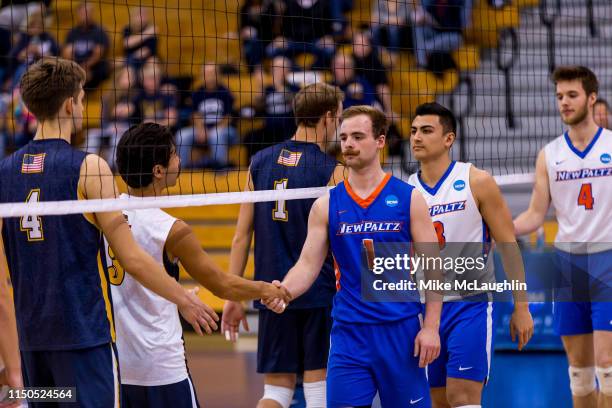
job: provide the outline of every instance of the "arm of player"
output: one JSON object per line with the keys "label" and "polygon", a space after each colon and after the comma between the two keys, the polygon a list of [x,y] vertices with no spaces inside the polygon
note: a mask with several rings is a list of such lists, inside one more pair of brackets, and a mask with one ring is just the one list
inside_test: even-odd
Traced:
{"label": "arm of player", "polygon": [[[414,356],[419,356],[419,366],[424,367],[429,364],[439,356],[440,350],[440,339],[439,334],[440,318],[442,307],[442,295],[433,291],[425,291],[426,305],[425,317],[422,328],[415,339]],[[411,231],[415,252],[425,257],[436,258],[440,257],[438,241],[429,212],[428,207],[420,192],[414,189],[411,197],[410,220]],[[441,270],[431,269],[425,269],[425,279],[442,281],[443,275]]]}
{"label": "arm of player", "polygon": [[[232,275],[242,277],[244,273],[247,263],[253,235],[254,203],[241,203],[238,219],[230,253],[229,272]],[[237,340],[239,327],[241,322],[245,330],[249,332],[249,328],[243,304],[242,303],[233,301],[226,301],[223,308],[221,331],[225,334],[227,340],[233,341]],[[246,176],[244,191],[254,191],[250,169]]]}
{"label": "arm of player", "polygon": [[538,155],[536,163],[535,181],[530,203],[528,209],[519,215],[514,221],[514,233],[518,236],[527,234],[536,231],[543,223],[549,207],[551,199],[550,195],[548,175],[546,165],[545,151],[542,149]]}
{"label": "arm of player", "polygon": [[[497,248],[501,256],[504,269],[509,279],[525,283],[525,276],[523,260],[514,233],[510,211],[494,178],[485,171],[472,167],[470,174],[470,185],[481,214],[490,231],[491,236],[497,244]],[[530,313],[526,291],[513,291],[514,309],[510,324],[511,337],[513,341],[518,337],[518,349],[522,350],[533,334],[534,323]]]}
{"label": "arm of player", "polygon": [[[147,288],[178,306],[182,315],[193,327],[198,334],[202,334],[201,326],[209,333],[217,328],[218,317],[212,309],[202,303],[196,295],[183,289],[180,284],[170,277],[155,260],[140,247],[135,240],[123,215],[119,212],[99,212],[94,215],[94,222],[102,230],[123,268],[140,283]],[[86,199],[96,199],[115,198],[117,190],[112,173],[106,161],[95,155],[88,155],[82,164],[79,182],[79,187]]]}
{"label": "arm of player", "polygon": [[287,291],[282,288],[278,288],[270,283],[259,281],[252,281],[232,274],[224,273],[221,269],[202,248],[197,238],[190,227],[181,220],[175,222],[169,234],[166,244],[167,251],[178,258],[187,271],[192,277],[215,295],[222,298],[237,301],[260,298],[269,299],[279,298],[286,302],[291,301]]}
{"label": "arm of player", "polygon": [[[282,284],[289,292],[293,299],[297,298],[310,288],[318,276],[328,253],[329,246],[328,227],[329,192],[315,201],[310,211],[308,222],[308,233],[299,258],[295,265],[289,271],[283,280]],[[270,303],[265,303],[267,307],[278,313],[284,311],[285,305],[278,299]]]}
{"label": "arm of player", "polygon": [[[14,388],[23,386],[19,348],[14,305],[8,282],[8,267],[4,250],[4,244],[0,235],[0,333],[0,360],[4,363],[5,369],[0,371],[0,386],[7,385]],[[0,231],[2,227],[2,221],[0,218]]]}

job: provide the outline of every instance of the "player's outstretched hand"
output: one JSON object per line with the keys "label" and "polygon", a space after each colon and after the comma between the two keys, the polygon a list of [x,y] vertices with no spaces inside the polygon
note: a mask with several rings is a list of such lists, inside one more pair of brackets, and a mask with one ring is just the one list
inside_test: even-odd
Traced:
{"label": "player's outstretched hand", "polygon": [[288,304],[292,299],[290,292],[277,280],[275,280],[271,283],[267,283],[263,292],[262,300],[269,302],[275,299],[279,299]]}
{"label": "player's outstretched hand", "polygon": [[534,323],[527,303],[516,304],[510,321],[510,331],[512,342],[518,340],[518,350],[521,351],[531,338],[534,331]]}
{"label": "player's outstretched hand", "polygon": [[9,372],[9,371],[3,368],[0,372],[0,408],[15,408],[19,407],[22,403],[22,401],[8,401],[2,399],[4,398],[8,398],[8,388],[23,388],[23,383],[21,371],[19,370]]}
{"label": "player's outstretched hand", "polygon": [[414,347],[414,355],[415,357],[419,356],[419,367],[424,368],[438,357],[440,353],[440,339],[438,330],[428,327],[423,327],[416,336]]}
{"label": "player's outstretched hand", "polygon": [[[269,300],[263,299],[261,300],[264,305],[269,309],[277,313],[283,313],[288,303],[281,298],[274,298]],[[271,284],[280,289],[283,287],[280,281],[274,280]]]}
{"label": "player's outstretched hand", "polygon": [[209,334],[210,334],[218,328],[217,324],[219,317],[212,308],[202,302],[197,295],[199,289],[197,287],[191,290],[186,290],[186,295],[185,299],[178,307],[179,311],[185,320],[191,324],[194,329],[199,335],[203,335],[202,328]]}
{"label": "player's outstretched hand", "polygon": [[225,336],[226,340],[234,342],[239,338],[239,326],[242,321],[242,323],[244,330],[249,331],[249,327],[242,303],[233,301],[226,301],[223,308],[222,320],[221,325],[221,329]]}

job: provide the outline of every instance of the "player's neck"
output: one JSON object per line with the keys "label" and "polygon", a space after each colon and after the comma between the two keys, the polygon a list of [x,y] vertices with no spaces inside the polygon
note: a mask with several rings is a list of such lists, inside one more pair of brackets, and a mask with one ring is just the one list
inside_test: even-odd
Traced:
{"label": "player's neck", "polygon": [[378,161],[376,161],[372,166],[368,166],[360,169],[349,168],[348,177],[348,182],[350,185],[351,189],[361,197],[368,197],[377,188],[387,175],[383,170]]}
{"label": "player's neck", "polygon": [[318,128],[314,128],[299,126],[296,131],[292,139],[292,140],[300,142],[316,143],[323,151],[324,139],[324,131]]}
{"label": "player's neck", "polygon": [[451,163],[451,158],[446,154],[438,158],[430,161],[424,161],[420,162],[420,177],[422,181],[426,184],[430,186],[435,186],[442,177],[447,170]]}
{"label": "player's neck", "polygon": [[130,196],[141,197],[151,197],[160,196],[163,191],[153,183],[148,186],[143,188],[134,188],[128,187],[128,193]]}
{"label": "player's neck", "polygon": [[64,121],[59,120],[55,119],[56,120],[50,120],[44,121],[38,124],[37,129],[34,140],[59,139],[65,140],[69,143],[71,142],[72,126],[70,120]]}
{"label": "player's neck", "polygon": [[577,124],[569,127],[568,134],[570,139],[574,145],[578,147],[582,146],[586,147],[594,137],[599,128],[599,126],[589,116],[588,118]]}

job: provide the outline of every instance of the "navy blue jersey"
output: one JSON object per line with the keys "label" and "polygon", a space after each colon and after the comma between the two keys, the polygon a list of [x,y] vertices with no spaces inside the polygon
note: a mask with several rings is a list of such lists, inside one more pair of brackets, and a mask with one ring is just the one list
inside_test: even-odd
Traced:
{"label": "navy blue jersey", "polygon": [[[290,268],[297,262],[307,235],[308,218],[314,199],[293,200],[255,203],[254,208],[255,260],[255,279],[270,282],[276,279],[282,281]],[[327,185],[337,164],[335,160],[320,150],[317,144],[288,140],[260,151],[253,158],[250,169],[255,190],[276,190],[315,187],[323,187]],[[331,305],[335,289],[332,260],[328,257],[317,280],[309,290],[290,304],[288,308],[311,308]],[[254,307],[263,308],[257,300]]]}
{"label": "navy blue jersey", "polygon": [[329,208],[329,229],[330,245],[335,262],[338,291],[334,299],[332,314],[335,322],[370,324],[387,323],[417,316],[422,310],[418,292],[414,291],[413,295],[414,301],[375,302],[364,300],[362,296],[362,273],[366,273],[367,265],[365,261],[368,241],[372,252],[376,251],[377,244],[401,243],[409,248],[411,244],[410,219],[411,198],[413,187],[397,178],[388,175],[367,199],[362,199],[355,194],[346,180],[330,191]]}
{"label": "navy blue jersey", "polygon": [[[14,292],[17,323],[21,350],[28,351],[80,349],[100,345],[114,340],[114,328],[108,276],[102,234],[83,214],[72,215],[4,218],[2,232]],[[0,162],[0,203],[75,200],[79,197],[78,186],[80,167],[87,153],[74,149],[65,141],[58,139],[50,139],[31,142]]]}

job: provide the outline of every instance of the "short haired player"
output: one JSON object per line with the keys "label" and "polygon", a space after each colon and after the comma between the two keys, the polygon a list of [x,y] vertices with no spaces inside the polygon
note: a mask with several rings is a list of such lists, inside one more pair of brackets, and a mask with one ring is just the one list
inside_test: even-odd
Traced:
{"label": "short haired player", "polygon": [[[424,367],[439,355],[439,338],[438,331],[441,305],[440,298],[432,293],[426,293],[426,315],[421,327],[422,306],[418,296],[401,298],[406,301],[369,301],[362,293],[361,280],[369,275],[367,260],[376,257],[377,248],[381,249],[387,245],[408,248],[413,244],[418,254],[424,252],[429,256],[439,256],[436,236],[426,204],[421,194],[410,185],[384,172],[378,158],[384,146],[388,123],[383,112],[369,106],[353,106],[343,112],[340,130],[341,147],[349,177],[314,203],[309,216],[307,237],[300,258],[281,283],[296,298],[305,292],[317,277],[329,248],[335,261],[337,290],[332,311],[333,322],[327,380],[327,406],[331,408],[348,407],[370,407],[377,391],[383,407],[431,407],[429,391]],[[285,305],[275,300],[268,307],[282,313]]]}
{"label": "short haired player", "polygon": [[[117,336],[124,407],[194,407],[198,405],[195,389],[188,371],[180,321],[176,306],[147,289],[124,272],[120,264],[109,258],[111,265],[110,278],[116,317]],[[255,282],[224,273],[204,251],[191,228],[184,222],[159,209],[124,210],[127,221],[136,240],[176,281],[179,277],[179,262],[195,280],[216,295],[226,299],[243,300],[258,298],[286,297],[282,290],[269,283]],[[154,123],[144,123],[132,127],[122,135],[116,150],[116,161],[119,173],[128,186],[128,194],[122,194],[121,198],[138,197],[153,197],[162,195],[167,187],[175,186],[180,170],[180,162],[172,133],[167,127]]]}
{"label": "short haired player", "polygon": [[[456,135],[456,120],[452,112],[438,103],[426,103],[417,107],[412,125],[410,142],[413,156],[420,163],[420,170],[409,177],[409,183],[423,194],[435,227],[443,254],[461,254],[475,257],[479,251],[485,255],[487,260],[483,271],[475,270],[459,274],[451,270],[446,270],[446,281],[450,282],[468,276],[483,283],[496,281],[492,267],[493,257],[489,252],[492,237],[496,242],[509,277],[525,282],[522,259],[515,239],[510,211],[493,177],[469,163],[450,160],[450,151]],[[490,292],[477,291],[463,294],[447,292],[441,316],[440,334],[441,340],[441,356],[427,367],[428,377],[434,407],[481,407],[481,397],[483,386],[488,379],[493,349],[493,325],[494,303]],[[528,342],[533,332],[533,324],[525,294],[517,292],[510,327],[512,338],[517,337],[519,351]]]}
{"label": "short haired player", "polygon": [[[297,375],[303,373],[305,401],[308,407],[323,407],[325,403],[325,382],[331,324],[331,306],[335,288],[332,262],[329,258],[319,266],[320,274],[309,291],[291,304],[285,314],[279,315],[267,309],[259,302],[254,303],[259,312],[257,371],[264,374],[264,394],[257,407],[288,407],[291,403]],[[342,110],[343,93],[337,88],[323,83],[315,83],[305,87],[294,96],[293,107],[297,128],[292,138],[258,152],[252,159],[246,191],[331,186],[343,178],[343,169],[334,158],[324,153],[327,142],[334,139]],[[242,204],[231,253],[230,272],[239,275],[244,273],[252,236],[255,235],[255,278],[270,282],[283,279],[287,272],[298,259],[307,234],[307,221],[314,199]],[[240,321],[247,330],[242,304],[228,301],[224,307],[222,330],[232,339],[236,337]]]}
{"label": "short haired player", "polygon": [[543,224],[550,205],[554,205],[558,228],[555,245],[559,284],[554,303],[554,325],[562,340],[568,358],[570,383],[574,406],[578,408],[595,407],[599,398],[599,406],[612,406],[612,226],[610,220],[610,207],[612,200],[612,131],[597,126],[593,118],[593,106],[596,102],[599,84],[596,75],[589,69],[582,66],[558,67],[552,74],[558,108],[562,119],[568,130],[550,142],[539,152],[536,163],[535,182],[529,207],[514,220],[516,235],[522,235],[535,231]]}
{"label": "short haired player", "polygon": [[[109,241],[117,257],[131,275],[145,286],[177,305],[184,318],[201,334],[201,327],[208,331],[216,328],[214,312],[165,273],[157,262],[137,245],[122,214],[118,211],[52,216],[27,216],[2,219],[2,237],[13,286],[24,384],[29,387],[77,387],[76,401],[82,405],[118,406],[120,397],[118,368],[114,349],[115,331],[103,236]],[[71,147],[72,133],[82,128],[85,72],[75,62],[57,58],[45,58],[31,65],[21,79],[20,90],[24,103],[39,122],[34,140],[0,162],[0,202],[28,202],[115,198],[117,189],[109,165],[97,156]],[[34,408],[42,403],[29,402]]]}

